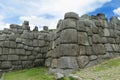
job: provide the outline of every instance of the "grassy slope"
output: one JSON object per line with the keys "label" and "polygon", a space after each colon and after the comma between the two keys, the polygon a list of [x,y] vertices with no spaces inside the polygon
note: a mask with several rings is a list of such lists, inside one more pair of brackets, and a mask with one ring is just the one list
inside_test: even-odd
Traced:
{"label": "grassy slope", "polygon": [[[97,65],[96,66],[85,69],[83,69],[73,74],[76,75],[84,79],[85,80],[120,80],[120,58],[116,58],[114,59],[113,59],[106,61],[101,64]],[[13,72],[9,72],[5,74],[5,79],[3,80],[55,80],[53,76],[54,75],[49,74],[47,69],[45,68],[33,68],[31,69],[27,69]],[[62,80],[71,80],[67,77],[64,79]]]}
{"label": "grassy slope", "polygon": [[77,75],[82,78],[84,79],[95,80],[120,80],[120,58],[114,58],[116,59],[112,59],[104,62],[96,66],[89,68],[81,70],[80,71],[75,73],[75,75]]}

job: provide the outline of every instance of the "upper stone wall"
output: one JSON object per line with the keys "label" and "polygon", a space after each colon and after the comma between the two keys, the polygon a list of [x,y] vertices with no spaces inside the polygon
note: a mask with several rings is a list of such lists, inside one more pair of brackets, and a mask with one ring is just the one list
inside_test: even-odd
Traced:
{"label": "upper stone wall", "polygon": [[72,12],[67,12],[69,13],[66,13],[63,20],[59,20],[57,27],[57,31],[53,33],[53,37],[51,41],[50,42],[49,48],[46,57],[46,61],[45,65],[49,67],[50,67],[50,72],[56,73],[57,71],[66,75],[70,73],[79,69],[79,68],[83,68],[91,66],[96,64],[106,59],[107,59],[119,56],[120,54],[120,28],[120,20],[119,20],[115,17],[111,17],[110,21],[108,23],[108,21],[104,14],[100,13],[96,15],[89,16],[86,14],[80,17],[76,13]]}
{"label": "upper stone wall", "polygon": [[35,25],[35,27],[32,32],[30,29],[29,23],[28,21],[24,21],[24,24],[23,22],[22,26],[14,24],[11,24],[9,29],[5,28],[5,29],[0,31],[0,70],[11,70],[27,68],[38,66],[43,66],[45,62],[45,56],[47,52],[48,40],[48,35],[50,31],[49,31],[47,26],[44,27],[44,30],[40,31],[38,31],[38,29]]}

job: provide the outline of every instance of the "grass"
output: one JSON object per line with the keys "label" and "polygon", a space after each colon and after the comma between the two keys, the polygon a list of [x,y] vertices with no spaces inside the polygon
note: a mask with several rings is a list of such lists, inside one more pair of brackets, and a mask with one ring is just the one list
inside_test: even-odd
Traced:
{"label": "grass", "polygon": [[54,79],[53,75],[52,75],[48,73],[48,69],[46,68],[31,68],[33,69],[28,69],[22,70],[11,72],[6,73],[4,77],[4,80],[54,80]]}
{"label": "grass", "polygon": [[[85,69],[81,69],[81,70],[74,73],[72,74],[75,75],[76,75],[84,79],[85,80],[120,80],[120,58],[116,58],[114,59],[108,60],[100,64],[93,67],[90,67]],[[35,68],[22,70],[11,72],[5,73],[5,75],[4,80],[55,80],[53,75],[49,74],[48,70],[47,68],[39,67],[40,68]],[[70,78],[70,77],[66,77],[60,80],[74,80]]]}
{"label": "grass", "polygon": [[75,75],[76,75],[86,80],[120,80],[120,58],[114,58],[116,59],[112,59],[104,62],[100,64],[93,67],[92,67],[85,69],[79,71],[74,74]]}

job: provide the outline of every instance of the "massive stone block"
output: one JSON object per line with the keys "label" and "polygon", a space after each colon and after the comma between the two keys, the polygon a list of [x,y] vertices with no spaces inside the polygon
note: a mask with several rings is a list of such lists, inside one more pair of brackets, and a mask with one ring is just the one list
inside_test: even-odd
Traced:
{"label": "massive stone block", "polygon": [[98,34],[94,34],[92,37],[93,43],[100,43],[101,42],[101,38]]}
{"label": "massive stone block", "polygon": [[58,68],[59,66],[58,65],[58,61],[60,60],[56,59],[53,59],[52,62],[51,67],[54,68]]}
{"label": "massive stone block", "polygon": [[80,56],[76,59],[78,60],[78,64],[80,68],[84,68],[88,63],[89,62],[89,58],[86,56]]}
{"label": "massive stone block", "polygon": [[93,55],[94,54],[98,55],[105,54],[106,50],[104,45],[102,44],[94,44],[92,47],[93,51]]}
{"label": "massive stone block", "polygon": [[79,55],[85,55],[86,53],[86,47],[84,46],[79,46]]}
{"label": "massive stone block", "polygon": [[70,18],[79,20],[77,19],[79,19],[79,15],[73,12],[69,12],[65,14],[64,19],[69,19]]}
{"label": "massive stone block", "polygon": [[105,37],[110,36],[110,32],[108,28],[107,30],[105,27],[104,32],[104,36],[107,36]]}
{"label": "massive stone block", "polygon": [[83,45],[89,45],[88,38],[88,36],[86,32],[78,32],[78,44]]}
{"label": "massive stone block", "polygon": [[11,61],[18,60],[19,60],[19,56],[17,55],[8,55],[8,60],[13,60]]}
{"label": "massive stone block", "polygon": [[76,44],[61,44],[59,49],[61,49],[59,51],[60,55],[65,56],[75,56],[79,54],[79,46]]}
{"label": "massive stone block", "polygon": [[70,69],[77,70],[78,68],[78,66],[77,61],[75,57],[61,57],[59,63],[58,64],[60,68],[65,69]]}
{"label": "massive stone block", "polygon": [[77,43],[77,31],[74,29],[65,29],[67,30],[63,30],[60,37],[60,43]]}
{"label": "massive stone block", "polygon": [[3,69],[9,69],[13,66],[12,65],[10,61],[5,61],[1,63],[0,68]]}
{"label": "massive stone block", "polygon": [[77,21],[77,30],[80,31],[86,31],[86,28],[84,24],[84,21]]}

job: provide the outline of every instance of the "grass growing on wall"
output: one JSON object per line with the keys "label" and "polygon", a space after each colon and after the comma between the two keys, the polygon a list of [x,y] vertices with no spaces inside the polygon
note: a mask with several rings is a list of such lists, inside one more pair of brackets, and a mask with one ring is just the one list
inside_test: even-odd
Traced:
{"label": "grass growing on wall", "polygon": [[32,68],[32,69],[18,70],[20,71],[10,72],[6,73],[4,77],[4,80],[54,80],[54,79],[53,75],[52,75],[48,73],[48,69],[44,68]]}

